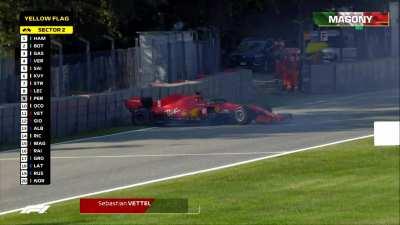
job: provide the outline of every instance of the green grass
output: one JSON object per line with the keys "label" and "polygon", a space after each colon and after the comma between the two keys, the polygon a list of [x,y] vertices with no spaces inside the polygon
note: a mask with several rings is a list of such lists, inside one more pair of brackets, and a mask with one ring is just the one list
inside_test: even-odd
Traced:
{"label": "green grass", "polygon": [[153,215],[149,214],[135,215],[79,215],[79,200],[74,200],[52,205],[46,214],[40,215],[35,214],[25,215],[15,213],[0,217],[0,224],[109,224],[183,224],[187,225],[196,224],[308,224],[374,224],[399,224],[399,166],[400,152],[398,147],[388,147],[378,149],[374,147],[372,138],[369,138],[315,150],[307,151],[261,161],[222,170],[153,184],[100,195],[102,197],[144,197],[167,198],[188,198],[190,210],[195,211],[198,204],[202,208],[200,215]]}
{"label": "green grass", "polygon": [[[136,130],[144,128],[143,126],[136,126],[130,125],[128,126],[120,126],[109,128],[99,129],[97,130],[80,132],[74,135],[66,136],[67,137],[52,138],[51,142],[53,144],[61,142],[69,141],[71,140],[85,138],[99,136],[112,134],[125,131]],[[16,144],[5,144],[0,146],[0,151],[5,150],[14,149],[18,148]]]}

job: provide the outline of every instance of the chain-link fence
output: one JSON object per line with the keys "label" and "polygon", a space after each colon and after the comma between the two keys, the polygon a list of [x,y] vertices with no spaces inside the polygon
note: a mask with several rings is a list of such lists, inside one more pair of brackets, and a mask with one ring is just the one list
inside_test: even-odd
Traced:
{"label": "chain-link fence", "polygon": [[[51,95],[58,97],[89,93],[95,93],[132,87],[144,87],[154,81],[167,82],[175,82],[181,80],[192,80],[204,74],[213,74],[219,71],[220,59],[220,44],[218,32],[208,31],[160,32],[140,33],[134,47],[126,49],[120,49],[105,51],[90,52],[70,55],[62,55],[56,54],[52,55],[51,80]],[[0,59],[0,104],[19,101],[19,80],[14,59]]]}

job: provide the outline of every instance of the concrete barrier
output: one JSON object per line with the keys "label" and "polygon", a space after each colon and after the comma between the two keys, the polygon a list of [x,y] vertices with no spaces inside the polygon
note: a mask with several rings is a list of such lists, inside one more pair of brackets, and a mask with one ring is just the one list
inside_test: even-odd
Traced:
{"label": "concrete barrier", "polygon": [[368,61],[358,62],[351,62],[336,64],[336,72],[334,73],[336,86],[333,92],[344,93],[353,93],[366,91],[379,90],[393,88],[399,88],[399,63],[398,59],[392,58],[387,58],[385,59],[380,59]]}
{"label": "concrete barrier", "polygon": [[336,84],[335,79],[335,69],[336,69],[334,64],[330,64],[326,65],[315,65],[311,66],[310,85],[310,93],[330,93],[334,92]]}
{"label": "concrete barrier", "polygon": [[79,96],[75,98],[78,100],[77,119],[77,132],[82,132],[87,130],[88,128],[88,113],[89,96]]}
{"label": "concrete barrier", "polygon": [[366,91],[379,90],[391,88],[399,88],[399,58],[385,58],[383,59],[355,62],[348,62],[327,64],[311,65],[310,69],[304,77],[303,84],[304,91],[314,94],[339,93],[354,93]]}
{"label": "concrete barrier", "polygon": [[[198,81],[184,82],[183,83],[160,85],[156,87],[138,88],[126,89],[117,91],[87,95],[83,95],[58,98],[52,98],[51,103],[51,134],[52,138],[69,136],[80,132],[93,130],[122,125],[126,125],[130,124],[130,114],[124,105],[124,101],[133,96],[140,96],[151,97],[158,99],[171,94],[192,94],[198,91],[202,93],[206,98],[224,98],[228,100],[237,102],[250,101],[255,98],[254,86],[252,82],[252,73],[248,70],[239,70],[226,73],[220,73]],[[0,144],[9,143],[17,143],[19,140],[20,121],[19,108],[20,104],[8,104],[0,106]]]}
{"label": "concrete barrier", "polygon": [[20,104],[7,104],[0,106],[1,115],[0,120],[1,124],[0,128],[1,132],[0,138],[2,138],[4,143],[14,142],[19,140],[20,120],[20,112],[19,108]]}

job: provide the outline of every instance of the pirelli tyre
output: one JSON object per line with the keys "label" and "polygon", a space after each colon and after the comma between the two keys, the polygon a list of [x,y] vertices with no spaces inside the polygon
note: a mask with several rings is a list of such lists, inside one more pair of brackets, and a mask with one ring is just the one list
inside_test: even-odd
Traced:
{"label": "pirelli tyre", "polygon": [[150,109],[146,108],[139,108],[141,109],[134,110],[132,113],[132,123],[135,125],[151,125],[153,121],[152,122],[152,117]]}
{"label": "pirelli tyre", "polygon": [[243,125],[247,124],[251,122],[251,118],[250,111],[245,107],[240,107],[234,111],[233,116],[234,121],[238,124]]}

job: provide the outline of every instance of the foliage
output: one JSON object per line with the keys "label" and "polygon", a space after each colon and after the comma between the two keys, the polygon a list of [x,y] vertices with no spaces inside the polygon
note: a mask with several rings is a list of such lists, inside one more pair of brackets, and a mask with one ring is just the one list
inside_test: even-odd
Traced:
{"label": "foliage", "polygon": [[20,12],[26,10],[45,10],[70,11],[72,10],[75,18],[74,20],[80,36],[88,37],[92,37],[96,35],[107,33],[120,38],[121,35],[118,29],[118,20],[111,6],[110,0],[99,0],[101,1],[89,0],[60,1],[54,0],[35,0],[31,1],[25,0],[2,0],[0,3],[0,45],[2,52],[12,49],[16,42],[16,37],[18,33],[18,24]]}
{"label": "foliage", "polygon": [[[228,30],[237,28],[237,22],[243,21],[244,17],[253,13],[267,11],[276,14],[282,21],[288,18],[288,14],[295,17],[300,9],[307,18],[307,13],[320,9],[337,8],[341,6],[348,6],[356,10],[365,9],[384,10],[385,3],[390,0],[374,1],[361,0],[356,2],[349,0],[340,0],[332,2],[311,1],[297,0],[280,1],[276,0],[242,0],[238,1],[226,0],[196,0],[190,1],[182,0],[78,0],[66,1],[54,0],[1,0],[0,5],[0,56],[7,51],[13,51],[18,31],[18,18],[21,11],[26,10],[72,10],[75,18],[76,30],[78,35],[90,40],[100,39],[104,33],[115,37],[120,47],[132,46],[136,31],[167,30],[172,28],[174,23],[182,21],[187,29],[199,27],[214,26]],[[271,20],[271,24],[276,23]]]}

